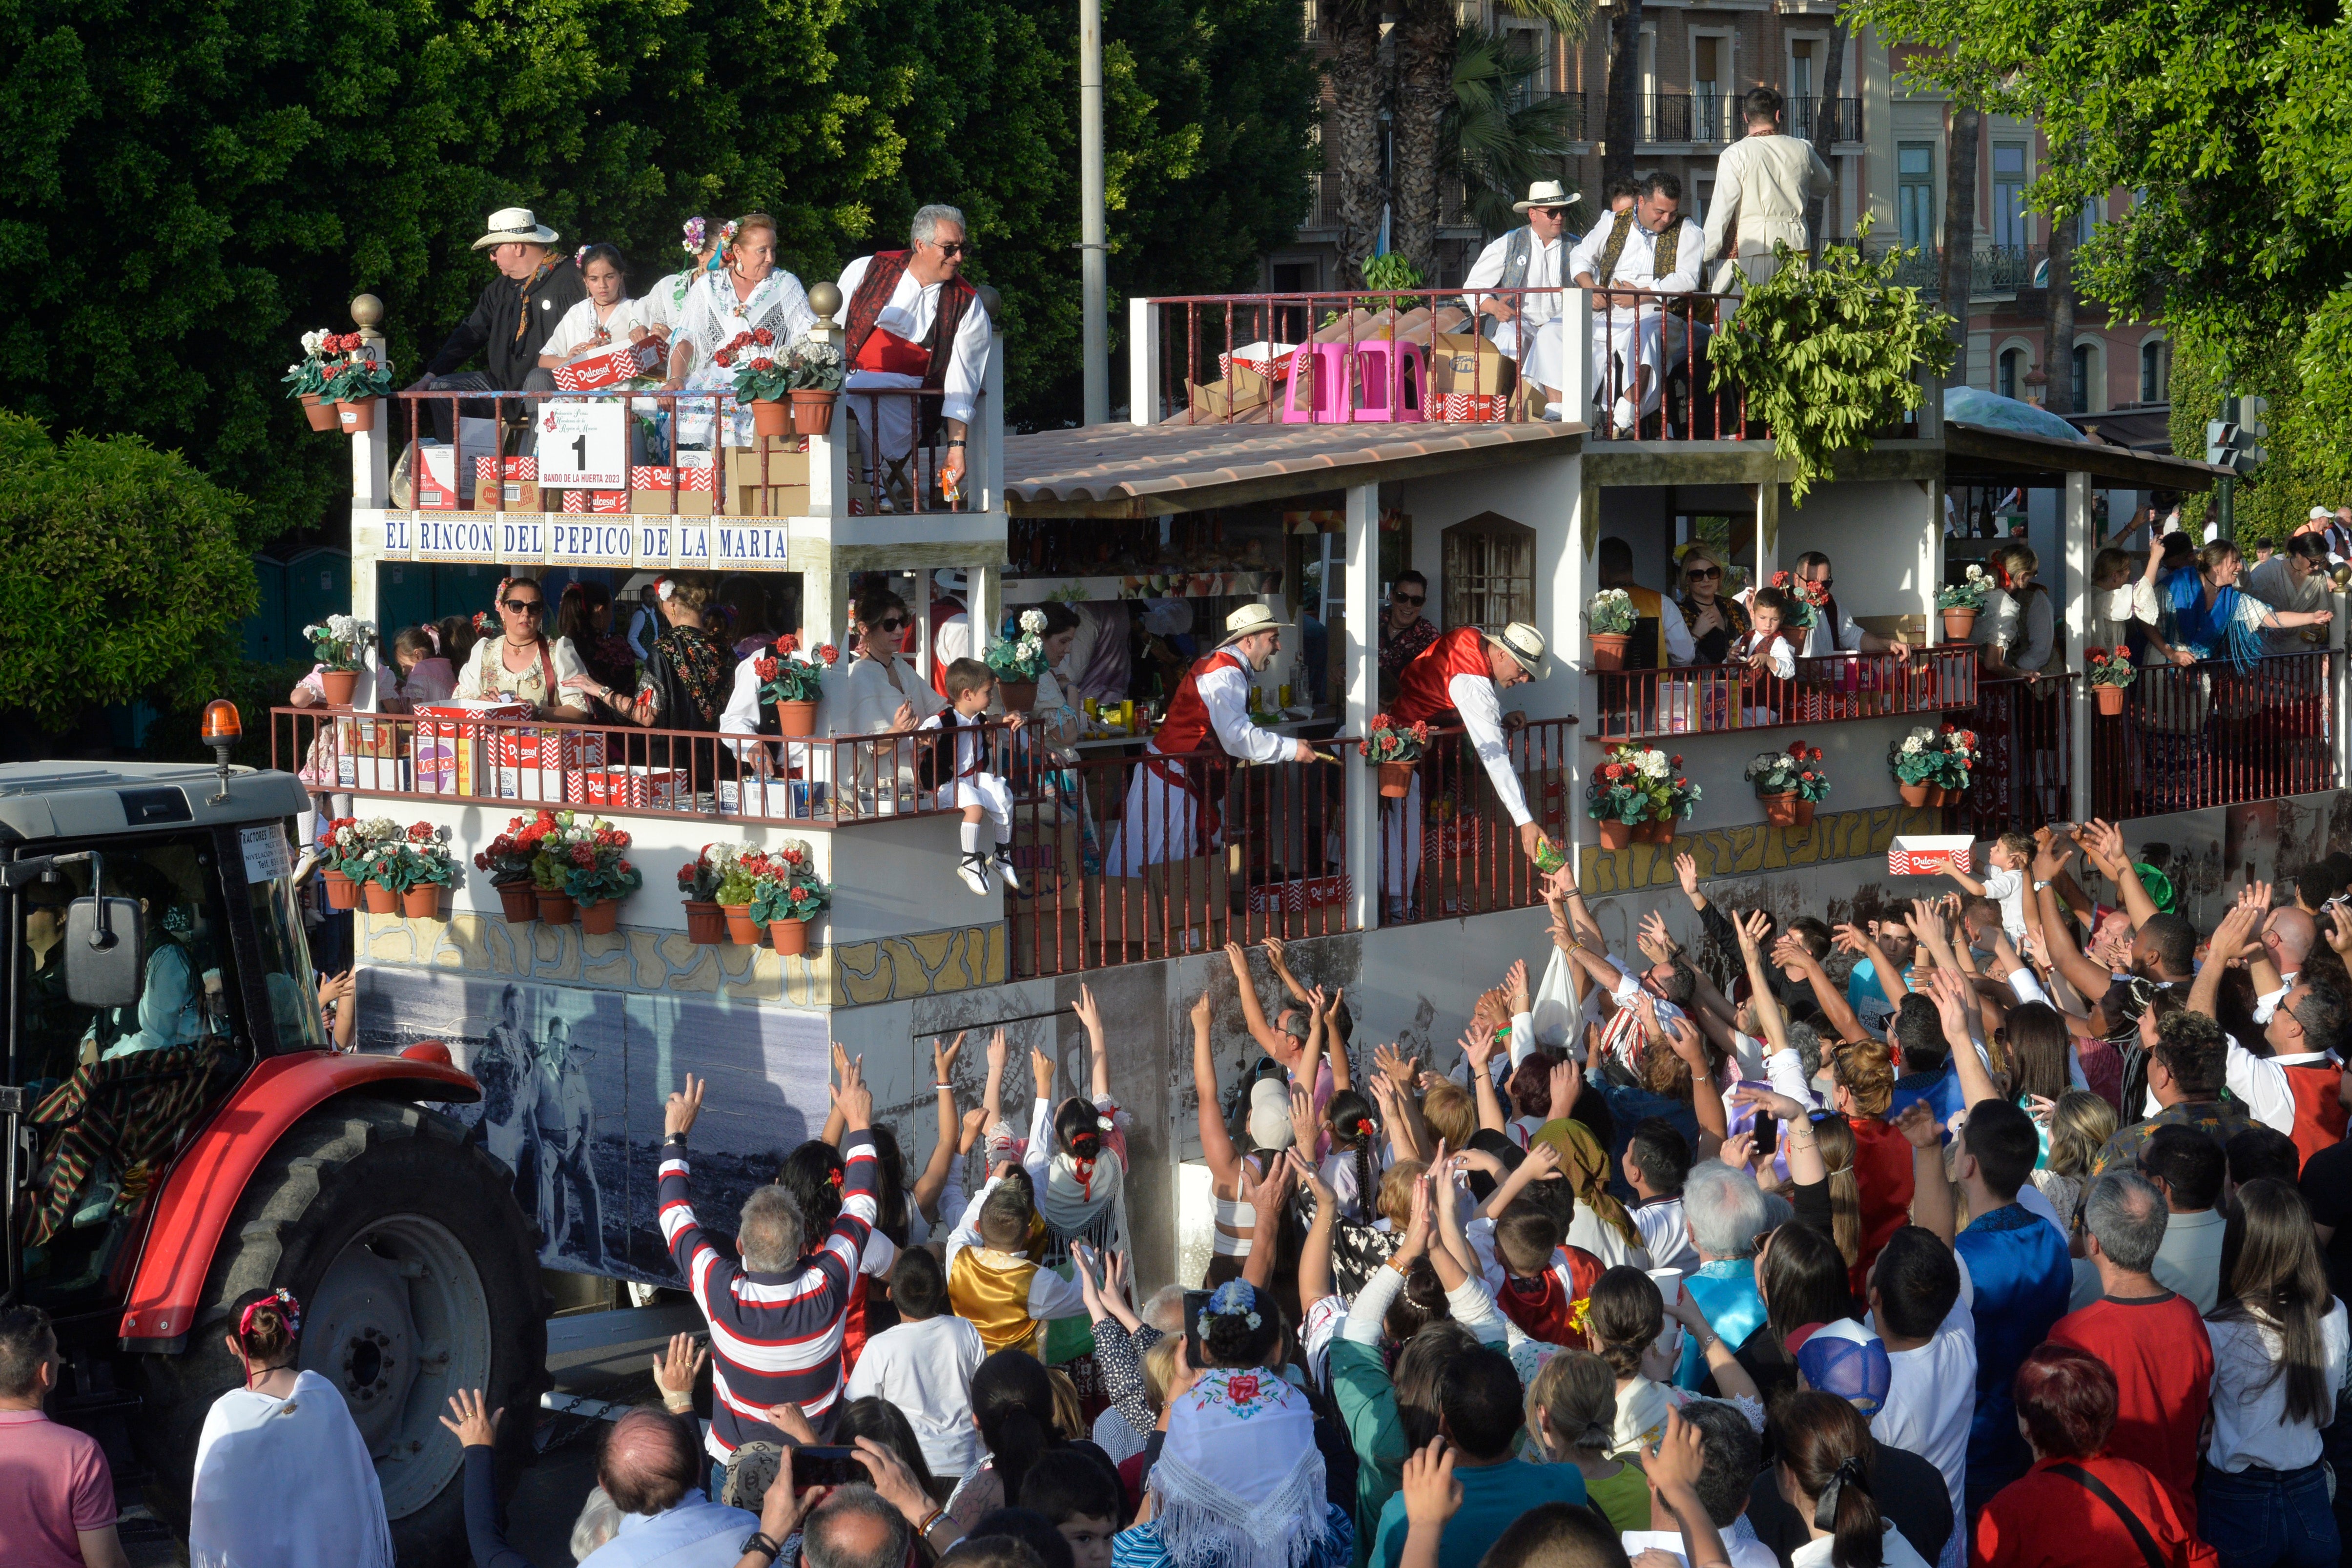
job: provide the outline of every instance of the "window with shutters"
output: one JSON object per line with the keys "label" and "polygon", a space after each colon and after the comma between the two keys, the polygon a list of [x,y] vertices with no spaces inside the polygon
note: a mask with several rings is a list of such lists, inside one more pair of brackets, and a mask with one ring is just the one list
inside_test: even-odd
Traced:
{"label": "window with shutters", "polygon": [[1513,620],[1535,620],[1535,530],[1489,511],[1443,530],[1443,625],[1447,631],[1468,624],[1496,629]]}

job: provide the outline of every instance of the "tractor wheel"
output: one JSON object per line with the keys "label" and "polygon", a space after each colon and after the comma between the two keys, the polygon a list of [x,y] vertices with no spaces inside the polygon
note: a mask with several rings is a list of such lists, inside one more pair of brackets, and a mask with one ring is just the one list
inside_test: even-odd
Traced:
{"label": "tractor wheel", "polygon": [[545,1388],[545,1312],[533,1229],[511,1198],[512,1178],[446,1117],[404,1103],[354,1098],[323,1107],[299,1121],[261,1163],[225,1231],[191,1331],[180,1355],[148,1357],[147,1461],[155,1468],[150,1506],[185,1532],[197,1440],[209,1407],[222,1393],[243,1386],[242,1370],[224,1344],[235,1300],[248,1289],[286,1286],[304,1308],[299,1363],[340,1387],[374,1459],[403,1568],[467,1563],[461,1448],[438,1420],[455,1389],[484,1388],[488,1407],[508,1411],[499,1428],[500,1493],[509,1490],[530,1457],[539,1396]]}

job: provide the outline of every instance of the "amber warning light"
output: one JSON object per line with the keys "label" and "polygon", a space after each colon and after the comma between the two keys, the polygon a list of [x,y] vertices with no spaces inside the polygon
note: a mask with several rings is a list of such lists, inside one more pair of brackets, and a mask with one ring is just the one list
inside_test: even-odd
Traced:
{"label": "amber warning light", "polygon": [[219,790],[210,802],[215,805],[225,803],[229,798],[228,779],[230,752],[242,737],[241,718],[234,703],[226,700],[215,700],[205,708],[202,722],[202,739],[215,750],[219,775]]}

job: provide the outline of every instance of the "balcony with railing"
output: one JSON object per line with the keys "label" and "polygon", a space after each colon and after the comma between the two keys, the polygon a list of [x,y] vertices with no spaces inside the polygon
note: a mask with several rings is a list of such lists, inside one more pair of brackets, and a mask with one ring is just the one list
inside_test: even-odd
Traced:
{"label": "balcony with railing", "polygon": [[[1973,299],[1998,298],[2040,285],[2048,254],[2044,247],[1979,245],[1971,256],[1970,294]],[[1918,289],[1926,299],[1941,298],[1941,247],[1933,244],[1909,245],[1899,239],[1874,239],[1864,242],[1864,253],[1875,260],[1892,252],[1903,252],[1895,280],[1903,286]]]}

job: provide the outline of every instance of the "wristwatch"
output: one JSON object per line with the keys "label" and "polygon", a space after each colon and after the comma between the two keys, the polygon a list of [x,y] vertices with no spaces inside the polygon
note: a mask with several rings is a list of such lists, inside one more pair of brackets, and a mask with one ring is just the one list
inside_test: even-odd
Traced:
{"label": "wristwatch", "polygon": [[772,1562],[781,1555],[781,1546],[761,1531],[756,1531],[739,1546],[739,1555],[756,1552],[765,1555]]}

